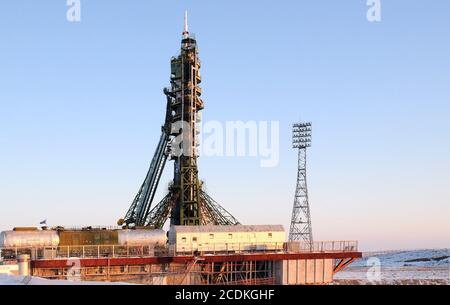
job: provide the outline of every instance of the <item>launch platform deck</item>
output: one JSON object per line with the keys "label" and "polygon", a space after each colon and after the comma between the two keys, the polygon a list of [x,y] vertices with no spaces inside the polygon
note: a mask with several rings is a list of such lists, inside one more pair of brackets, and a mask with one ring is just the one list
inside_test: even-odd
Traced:
{"label": "launch platform deck", "polygon": [[[362,255],[357,249],[357,242],[347,241],[336,241],[334,242],[317,242],[307,247],[296,247],[292,249],[286,244],[279,247],[275,246],[268,250],[260,249],[240,251],[235,249],[249,249],[244,245],[234,245],[232,251],[212,251],[185,253],[174,253],[173,248],[154,249],[144,246],[127,247],[105,246],[63,247],[43,249],[32,249],[30,265],[31,274],[35,276],[52,279],[65,279],[93,281],[121,281],[146,284],[175,285],[203,284],[207,285],[224,284],[323,284],[332,282],[334,274],[347,266]],[[20,249],[15,249],[11,255],[22,253]]]}

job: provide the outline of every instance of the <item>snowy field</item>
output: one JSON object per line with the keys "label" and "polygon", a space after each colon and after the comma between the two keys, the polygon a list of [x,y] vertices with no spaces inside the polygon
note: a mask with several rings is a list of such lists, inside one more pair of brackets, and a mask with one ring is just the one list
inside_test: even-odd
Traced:
{"label": "snowy field", "polygon": [[440,285],[450,285],[450,249],[439,249],[437,250],[392,251],[364,253],[362,259],[358,260],[342,271],[336,274],[334,284],[352,284],[356,285],[365,284],[379,284],[400,285],[417,284]]}

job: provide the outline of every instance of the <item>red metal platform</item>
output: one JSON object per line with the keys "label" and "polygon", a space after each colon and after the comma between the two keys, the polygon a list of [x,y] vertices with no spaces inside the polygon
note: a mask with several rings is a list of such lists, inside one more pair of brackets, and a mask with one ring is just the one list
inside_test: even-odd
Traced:
{"label": "red metal platform", "polygon": [[[265,253],[243,254],[216,255],[192,256],[138,257],[116,258],[79,258],[80,267],[118,266],[127,265],[163,264],[174,263],[186,264],[192,262],[197,258],[205,262],[258,261],[277,261],[288,260],[311,259],[325,259],[352,260],[363,257],[361,252],[322,252],[320,253]],[[59,259],[41,260],[33,260],[31,263],[31,268],[63,268],[71,265],[74,259],[70,259],[57,258]]]}

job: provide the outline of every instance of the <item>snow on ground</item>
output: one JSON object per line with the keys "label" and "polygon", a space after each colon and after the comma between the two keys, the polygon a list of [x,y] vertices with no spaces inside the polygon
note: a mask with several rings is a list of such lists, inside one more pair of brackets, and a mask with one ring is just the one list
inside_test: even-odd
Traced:
{"label": "snow on ground", "polygon": [[398,251],[370,252],[363,253],[363,258],[358,260],[351,265],[353,267],[367,266],[367,261],[371,265],[369,260],[373,261],[374,257],[380,259],[382,267],[405,267],[409,266],[422,267],[450,267],[450,249],[428,249],[426,250]]}
{"label": "snow on ground", "polygon": [[358,260],[342,271],[336,274],[334,284],[391,284],[395,285],[408,284],[439,284],[450,285],[450,249],[434,249],[432,250],[394,251],[376,252],[364,253],[363,258]]}

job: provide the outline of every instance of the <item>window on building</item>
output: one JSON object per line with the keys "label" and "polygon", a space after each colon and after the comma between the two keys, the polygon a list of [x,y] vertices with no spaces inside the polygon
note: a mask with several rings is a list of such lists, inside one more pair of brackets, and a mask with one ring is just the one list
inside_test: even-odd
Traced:
{"label": "window on building", "polygon": [[209,234],[209,238],[212,239],[214,239],[214,234]]}
{"label": "window on building", "polygon": [[228,236],[229,239],[232,239],[233,238],[233,234],[229,233]]}
{"label": "window on building", "polygon": [[182,242],[185,243],[186,243],[187,239],[186,241],[186,237],[182,237]]}
{"label": "window on building", "polygon": [[192,240],[192,242],[197,242],[197,237],[193,237]]}
{"label": "window on building", "polygon": [[272,238],[272,233],[268,233],[268,238]]}

